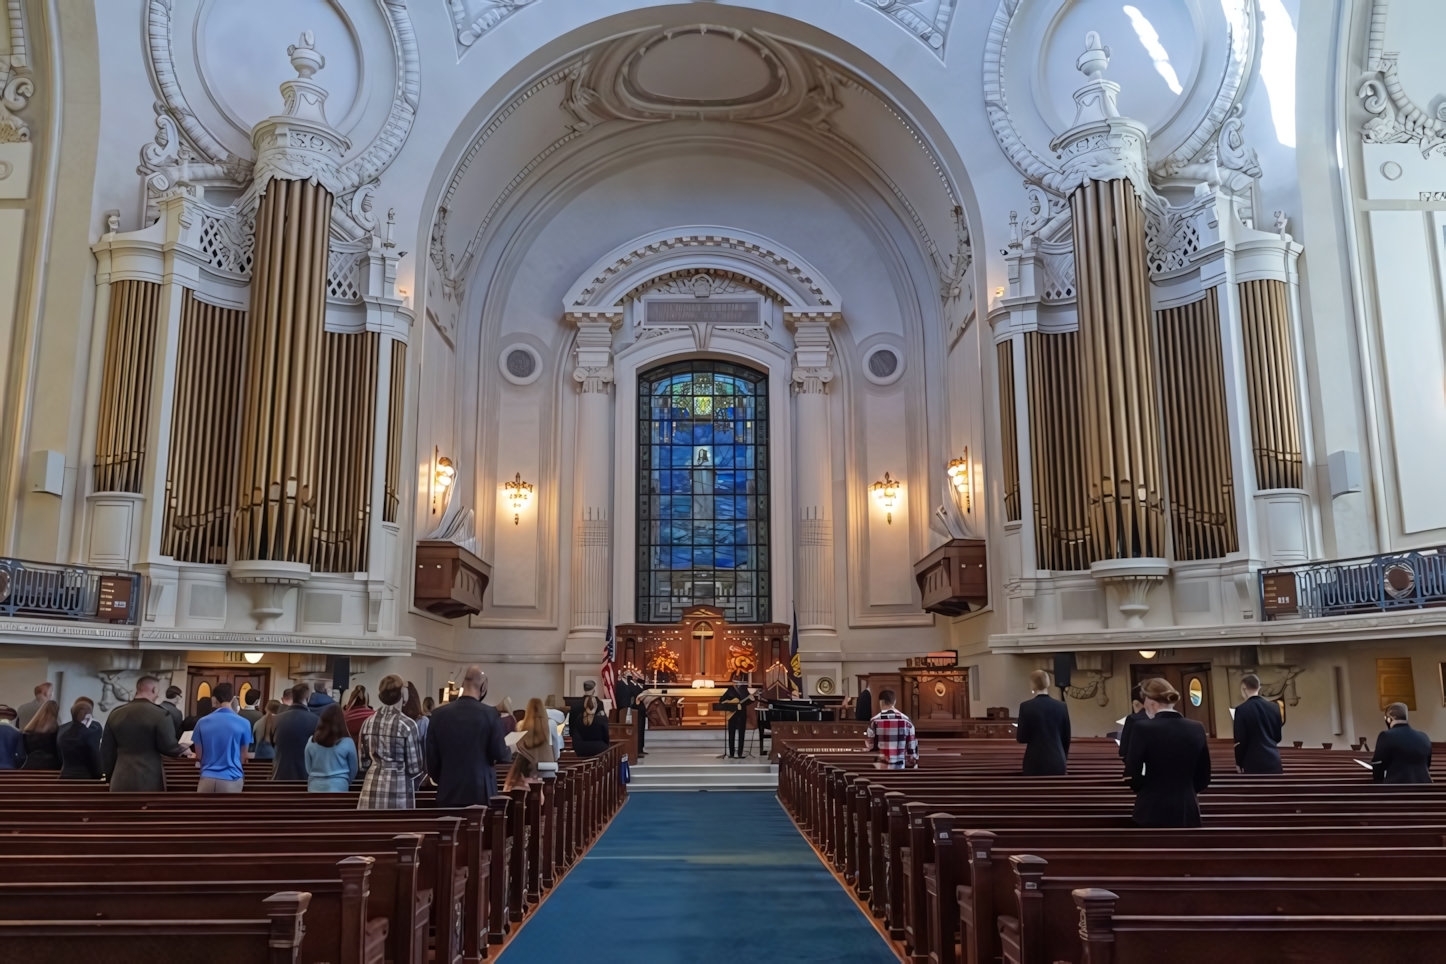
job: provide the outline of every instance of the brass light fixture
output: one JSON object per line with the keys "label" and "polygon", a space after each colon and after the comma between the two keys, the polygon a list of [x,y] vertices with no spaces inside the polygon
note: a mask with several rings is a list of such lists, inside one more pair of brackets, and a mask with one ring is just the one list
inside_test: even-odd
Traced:
{"label": "brass light fixture", "polygon": [[440,457],[437,461],[437,468],[435,474],[435,481],[438,488],[445,490],[451,487],[455,481],[456,471],[452,461],[447,457]]}
{"label": "brass light fixture", "polygon": [[870,490],[879,504],[886,511],[886,520],[887,524],[892,524],[892,510],[897,500],[900,481],[892,478],[890,473],[886,472],[883,479],[872,484]]}
{"label": "brass light fixture", "polygon": [[260,652],[248,652],[243,654],[245,661],[250,664],[255,664],[259,663],[265,654]]}
{"label": "brass light fixture", "polygon": [[961,507],[964,512],[972,512],[971,500],[970,467],[968,449],[966,446],[962,457],[952,459],[947,463],[946,470],[950,483],[954,488]]}
{"label": "brass light fixture", "polygon": [[520,512],[530,500],[534,489],[533,485],[522,480],[519,472],[515,476],[514,480],[506,482],[503,487],[514,510],[514,525],[520,525]]}
{"label": "brass light fixture", "polygon": [[432,504],[432,512],[435,516],[447,505],[451,487],[454,485],[457,472],[455,466],[449,457],[441,456],[439,448],[434,447],[434,466]]}

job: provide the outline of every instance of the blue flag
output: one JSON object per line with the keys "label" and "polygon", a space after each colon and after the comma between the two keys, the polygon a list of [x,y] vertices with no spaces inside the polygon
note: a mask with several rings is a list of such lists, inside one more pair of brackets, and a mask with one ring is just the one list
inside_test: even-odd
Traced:
{"label": "blue flag", "polygon": [[788,666],[789,683],[791,692],[795,694],[802,694],[801,673],[801,662],[799,654],[799,633],[796,607],[793,613],[793,624],[790,645],[790,656]]}

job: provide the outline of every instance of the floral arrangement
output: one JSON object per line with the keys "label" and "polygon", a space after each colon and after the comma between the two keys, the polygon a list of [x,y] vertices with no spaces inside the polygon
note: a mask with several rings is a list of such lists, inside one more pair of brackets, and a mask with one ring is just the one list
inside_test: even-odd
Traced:
{"label": "floral arrangement", "polygon": [[741,646],[735,645],[730,647],[730,653],[728,661],[728,667],[731,674],[752,674],[758,669],[758,661],[752,646]]}

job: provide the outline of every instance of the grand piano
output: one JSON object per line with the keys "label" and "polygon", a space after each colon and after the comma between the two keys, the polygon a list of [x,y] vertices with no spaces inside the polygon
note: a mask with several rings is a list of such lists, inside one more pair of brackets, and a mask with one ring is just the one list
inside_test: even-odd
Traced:
{"label": "grand piano", "polygon": [[760,741],[760,753],[765,751],[764,740],[772,736],[772,724],[776,722],[833,722],[838,719],[845,698],[841,696],[817,696],[810,698],[769,698],[757,711],[757,723]]}

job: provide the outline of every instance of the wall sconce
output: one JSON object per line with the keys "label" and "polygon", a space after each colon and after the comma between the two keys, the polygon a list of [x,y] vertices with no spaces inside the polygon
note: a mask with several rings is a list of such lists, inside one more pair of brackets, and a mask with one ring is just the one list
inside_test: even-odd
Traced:
{"label": "wall sconce", "polygon": [[519,472],[515,476],[515,480],[504,483],[504,488],[514,510],[514,525],[520,525],[520,512],[530,499],[534,489],[533,485],[522,480]]}
{"label": "wall sconce", "polygon": [[447,505],[451,489],[455,482],[457,471],[450,458],[440,455],[440,449],[434,446],[434,470],[432,492],[432,514],[435,515]]}
{"label": "wall sconce", "polygon": [[870,490],[879,504],[886,511],[886,520],[888,524],[892,524],[892,510],[897,499],[900,480],[893,479],[887,471],[882,481],[877,481],[870,486]]}
{"label": "wall sconce", "polygon": [[1157,651],[1149,650],[1138,650],[1140,656],[1145,659],[1152,659],[1157,655]]}
{"label": "wall sconce", "polygon": [[965,447],[963,456],[949,461],[946,467],[947,474],[956,494],[956,499],[962,500],[963,511],[972,512],[971,500],[970,467],[968,448]]}
{"label": "wall sconce", "polygon": [[243,654],[245,661],[250,664],[256,664],[261,661],[265,654],[260,652],[248,652]]}
{"label": "wall sconce", "polygon": [[445,490],[451,487],[455,481],[456,471],[454,465],[448,457],[440,457],[437,461],[437,468],[435,474],[435,482],[438,488]]}

